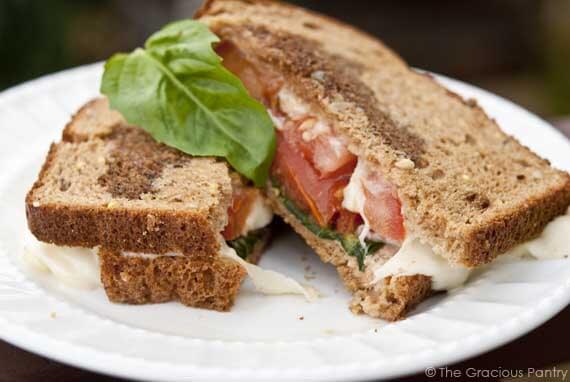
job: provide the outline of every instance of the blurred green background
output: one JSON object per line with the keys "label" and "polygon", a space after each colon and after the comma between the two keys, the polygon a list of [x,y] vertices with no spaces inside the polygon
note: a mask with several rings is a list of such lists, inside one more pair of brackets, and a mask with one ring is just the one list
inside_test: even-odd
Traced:
{"label": "blurred green background", "polygon": [[[554,0],[420,1],[298,0],[294,2],[350,22],[378,36],[405,58],[411,65],[461,79],[476,84],[506,97],[545,117],[570,115],[570,0]],[[105,59],[114,52],[130,50],[141,44],[147,36],[166,22],[191,16],[202,1],[188,0],[0,0],[0,90],[44,74],[83,64]]]}

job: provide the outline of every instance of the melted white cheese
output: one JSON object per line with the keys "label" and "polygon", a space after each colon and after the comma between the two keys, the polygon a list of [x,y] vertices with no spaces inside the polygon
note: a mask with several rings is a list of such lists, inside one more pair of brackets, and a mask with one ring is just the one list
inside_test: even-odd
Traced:
{"label": "melted white cheese", "polygon": [[169,257],[183,257],[184,255],[180,253],[170,252],[163,254],[138,253],[134,252],[121,252],[121,256],[137,258],[153,259],[155,258],[164,256]]}
{"label": "melted white cheese", "polygon": [[[404,242],[399,251],[384,264],[376,268],[373,272],[375,276],[373,283],[378,282],[386,276],[392,276],[420,274],[432,277],[432,289],[437,290],[451,290],[464,284],[472,270],[451,264],[441,256],[435,254],[429,246],[421,243],[418,239],[409,237]],[[487,266],[493,266],[495,262],[515,261],[525,257],[530,257],[541,260],[546,259],[560,259],[570,257],[570,215],[565,215],[557,218],[548,224],[539,237],[518,246],[506,253],[499,256],[497,260]]]}
{"label": "melted white cheese", "polygon": [[272,210],[265,201],[263,197],[259,195],[256,199],[251,208],[246,219],[241,235],[245,235],[249,232],[262,228],[266,226],[272,221],[273,217],[273,212]]}
{"label": "melted white cheese", "polygon": [[[95,289],[101,286],[98,259],[95,249],[90,249],[74,247],[63,247],[39,242],[35,238],[31,238],[25,243],[22,259],[25,265],[37,272],[50,273],[58,281],[70,287],[82,289]],[[225,240],[221,240],[221,255],[232,259],[245,268],[254,285],[259,292],[266,294],[301,294],[309,301],[313,301],[318,297],[318,293],[313,287],[303,286],[294,280],[284,275],[274,271],[262,269],[261,267],[248,263],[242,259],[226,244]],[[177,253],[169,253],[161,255],[143,253],[123,252],[123,256],[147,258],[155,258],[161,256],[168,256],[175,257],[184,255]]]}
{"label": "melted white cheese", "polygon": [[409,237],[405,239],[397,253],[381,266],[374,270],[375,283],[388,276],[399,276],[420,274],[432,277],[432,289],[437,290],[449,290],[464,284],[468,277],[470,272],[469,268],[451,265],[447,260],[433,252],[430,246],[423,244],[417,239]]}
{"label": "melted white cheese", "polygon": [[570,257],[570,215],[565,215],[557,218],[547,225],[541,235],[537,238],[522,245],[532,257],[539,259],[557,259]]}
{"label": "melted white cheese", "polygon": [[27,266],[36,271],[46,273],[51,273],[56,279],[64,284],[75,288],[86,289],[95,289],[100,286],[99,265],[98,258],[94,249],[71,247],[62,247],[50,244],[40,242],[34,239],[30,239],[25,243],[22,259]]}
{"label": "melted white cheese", "polygon": [[264,294],[298,294],[302,295],[309,301],[313,301],[318,297],[318,293],[314,288],[307,286],[303,286],[296,281],[280,273],[270,270],[266,270],[256,265],[247,262],[238,256],[233,248],[229,247],[222,239],[221,254],[237,262],[245,268],[254,285],[256,290]]}
{"label": "melted white cheese", "polygon": [[342,205],[342,207],[352,212],[360,214],[364,222],[363,226],[359,227],[359,239],[363,246],[365,246],[364,240],[370,235],[370,226],[364,214],[365,196],[362,183],[366,176],[368,170],[365,161],[359,159],[356,167],[352,175],[348,184],[343,191],[344,195]]}

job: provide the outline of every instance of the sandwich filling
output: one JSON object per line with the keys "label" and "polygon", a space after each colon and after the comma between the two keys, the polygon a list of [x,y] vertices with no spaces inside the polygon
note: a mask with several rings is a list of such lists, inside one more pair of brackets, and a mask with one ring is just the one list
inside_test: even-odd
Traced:
{"label": "sandwich filling", "polygon": [[224,59],[224,65],[241,79],[252,96],[264,103],[273,119],[277,132],[277,148],[271,171],[272,185],[279,189],[281,201],[307,228],[321,238],[338,240],[348,255],[357,257],[359,269],[364,271],[365,256],[388,244],[395,248],[403,242],[406,236],[400,201],[396,190],[372,165],[349,150],[347,141],[336,134],[332,125],[311,110],[288,89],[283,78],[269,68],[252,64],[234,44],[226,41],[217,46],[217,51]]}
{"label": "sandwich filling", "polygon": [[[432,277],[432,290],[448,290],[462,285],[470,275],[470,269],[449,263],[446,259],[434,253],[430,246],[423,243],[410,232],[406,231],[402,207],[397,190],[370,161],[354,152],[346,139],[335,133],[334,126],[303,102],[287,85],[285,79],[264,63],[253,62],[231,42],[223,41],[215,50],[224,58],[224,65],[241,79],[251,95],[264,104],[273,120],[276,129],[277,147],[270,175],[273,187],[277,188],[280,201],[305,227],[319,238],[338,241],[348,255],[356,257],[359,271],[370,271],[370,283],[374,284],[389,276],[422,274]],[[544,247],[539,251],[531,251],[542,238],[522,245],[512,251],[519,257],[526,254],[536,258],[543,258]],[[551,231],[561,232],[562,227],[568,227],[570,217],[563,217],[550,224],[542,235],[552,235]],[[413,160],[403,158],[395,165],[400,168],[414,168]],[[318,81],[322,74],[317,71],[310,75]],[[378,254],[368,261],[367,255]]]}

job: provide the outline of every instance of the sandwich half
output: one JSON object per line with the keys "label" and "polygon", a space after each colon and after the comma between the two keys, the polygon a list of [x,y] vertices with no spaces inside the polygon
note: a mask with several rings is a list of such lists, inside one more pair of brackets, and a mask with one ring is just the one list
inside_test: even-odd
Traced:
{"label": "sandwich half", "polygon": [[429,75],[414,71],[399,57],[378,40],[338,21],[287,4],[262,0],[207,0],[195,17],[205,23],[221,40],[216,49],[228,69],[240,77],[250,94],[266,105],[277,130],[277,150],[272,168],[269,195],[276,212],[297,231],[324,261],[334,265],[348,289],[353,292],[351,311],[391,320],[401,319],[413,307],[436,290],[449,287],[434,274],[383,275],[382,267],[403,248],[426,249],[434,257],[444,278],[458,269],[473,268],[487,263],[517,245],[537,236],[551,220],[565,212],[570,202],[570,175],[555,169],[498,127],[473,100],[466,100],[440,85]]}
{"label": "sandwich half", "polygon": [[211,158],[195,158],[158,143],[142,129],[128,125],[120,114],[111,110],[105,97],[89,102],[78,111],[63,131],[62,141],[52,145],[38,178],[26,198],[26,211],[29,229],[38,240],[59,246],[98,248],[101,280],[109,299],[114,302],[140,304],[178,300],[187,305],[223,311],[230,309],[246,273],[243,263],[222,254],[230,246],[243,259],[256,263],[268,238],[268,227],[272,214],[262,193],[230,170],[225,162]]}

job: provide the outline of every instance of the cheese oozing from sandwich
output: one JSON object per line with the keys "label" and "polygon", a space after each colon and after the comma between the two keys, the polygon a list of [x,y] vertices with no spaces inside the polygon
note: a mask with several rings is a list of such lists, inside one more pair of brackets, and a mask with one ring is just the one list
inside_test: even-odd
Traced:
{"label": "cheese oozing from sandwich", "polygon": [[22,259],[25,265],[38,272],[52,274],[55,279],[67,286],[74,288],[91,290],[100,287],[99,264],[96,249],[73,247],[65,247],[44,243],[38,241],[30,235],[26,240],[22,255]]}
{"label": "cheese oozing from sandwich", "polygon": [[[473,269],[451,264],[440,255],[435,254],[429,245],[424,244],[417,238],[408,237],[396,254],[391,257],[387,262],[377,267],[373,272],[375,277],[373,283],[378,282],[387,276],[402,276],[420,274],[432,277],[432,289],[437,291],[453,289],[465,284]],[[570,257],[570,215],[560,216],[548,224],[540,236],[516,247],[504,254],[488,266],[492,266],[499,262],[516,261],[526,257],[542,260],[564,259]]]}
{"label": "cheese oozing from sandwich", "polygon": [[[451,290],[464,284],[471,274],[472,270],[468,268],[450,263],[443,257],[435,253],[429,245],[422,243],[420,239],[408,233],[402,243],[395,242],[388,237],[384,237],[373,230],[367,216],[366,203],[372,193],[377,195],[393,192],[391,186],[379,175],[372,164],[362,158],[359,158],[347,185],[343,190],[342,208],[360,215],[363,221],[362,225],[358,227],[357,232],[360,241],[365,246],[365,240],[375,240],[400,245],[399,249],[389,260],[372,270],[374,277],[372,284],[380,282],[384,278],[390,276],[400,276],[420,274],[432,277],[432,290]],[[558,218],[551,222],[539,237],[523,244],[503,255],[504,258],[519,259],[524,256],[528,256],[538,259],[558,259],[570,256],[570,216],[566,215]],[[279,105],[282,112],[290,119],[307,117],[308,109],[293,93],[284,88],[278,93]],[[310,141],[320,136],[331,134],[331,129],[324,121],[318,120],[302,132],[302,136],[305,141]],[[281,130],[292,127],[283,123],[288,119],[281,117],[279,121]],[[337,143],[343,144],[342,139],[335,138]]]}
{"label": "cheese oozing from sandwich", "polygon": [[[350,151],[347,142],[335,134],[334,128],[288,87],[283,78],[262,65],[258,67],[249,62],[234,44],[225,42],[219,51],[224,58],[224,64],[233,72],[244,79],[246,87],[259,90],[265,87],[266,91],[252,92],[258,99],[265,104],[277,130],[277,149],[272,174],[280,184],[280,192],[310,214],[320,226],[335,229],[343,233],[348,229],[357,234],[362,245],[366,248],[366,240],[381,241],[400,246],[399,250],[387,261],[373,270],[375,283],[388,276],[421,274],[431,276],[434,290],[449,290],[463,284],[469,276],[471,270],[450,263],[405,229],[402,207],[395,188],[365,159]],[[524,244],[517,250],[542,259],[548,251],[555,258],[561,257],[569,247],[568,234],[564,235],[563,230],[568,231],[568,218],[559,218],[552,222],[539,238]],[[346,224],[338,225],[339,216],[347,216],[352,223],[358,220],[351,217],[350,212],[361,219],[362,225]],[[414,162],[404,157],[394,165],[402,169],[414,168]],[[338,176],[338,170],[349,173],[349,180]],[[340,195],[340,205],[334,201]]]}
{"label": "cheese oozing from sandwich", "polygon": [[273,212],[262,196],[258,195],[255,200],[252,204],[241,233],[244,236],[251,232],[269,225],[273,218]]}
{"label": "cheese oozing from sandwich", "polygon": [[[95,289],[101,286],[97,248],[62,247],[38,241],[30,235],[26,240],[22,257],[24,264],[35,271],[52,275],[56,280],[69,287],[83,289]],[[299,294],[304,296],[308,301],[312,301],[318,297],[318,292],[313,288],[302,285],[296,281],[278,272],[267,270],[247,262],[238,256],[233,248],[228,246],[225,239],[220,237],[220,255],[237,262],[245,268],[257,291],[266,294]],[[243,234],[265,227],[270,223],[273,217],[273,213],[260,195],[252,204],[243,229]],[[164,254],[158,254],[127,252],[122,252],[121,256],[149,259],[160,257],[184,257],[181,253],[172,252]]]}

